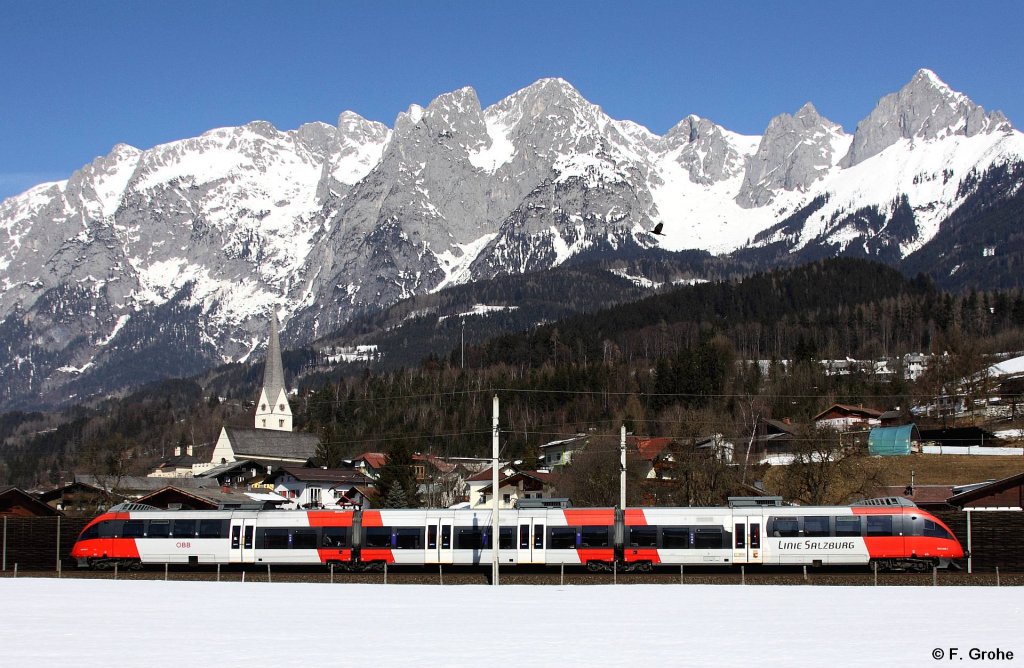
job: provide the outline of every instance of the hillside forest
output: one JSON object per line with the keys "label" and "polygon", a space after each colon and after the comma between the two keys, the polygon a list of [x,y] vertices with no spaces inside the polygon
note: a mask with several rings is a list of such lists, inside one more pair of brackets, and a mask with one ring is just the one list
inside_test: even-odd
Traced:
{"label": "hillside forest", "polygon": [[[733,442],[746,443],[759,419],[790,420],[798,425],[835,402],[904,411],[944,393],[962,392],[978,398],[993,390],[973,374],[998,360],[997,354],[1024,349],[1024,293],[1019,289],[955,294],[941,291],[924,276],[909,279],[880,263],[840,258],[731,280],[673,288],[636,301],[498,336],[466,347],[432,353],[415,366],[379,371],[371,363],[323,366],[314,350],[287,351],[284,356],[288,386],[298,390],[293,399],[296,429],[320,435],[319,464],[331,466],[365,451],[433,453],[437,455],[490,456],[492,396],[499,396],[502,458],[535,461],[539,445],[575,434],[588,434],[593,444],[577,472],[601,481],[617,475],[617,438],[621,424],[638,436],[672,436],[677,446],[716,433]],[[146,473],[178,445],[213,443],[222,425],[252,425],[252,405],[262,376],[262,364],[226,366],[199,377],[161,381],[129,394],[57,412],[19,412],[0,415],[0,482],[31,488],[56,484],[78,472]],[[655,502],[717,501],[700,495],[724,496],[764,473],[722,471],[706,462],[696,467],[682,451],[677,458],[681,480],[700,475],[713,480],[666,492]],[[889,358],[892,374],[827,375],[820,360]],[[902,379],[902,355],[914,352],[937,354],[930,369],[915,382]],[[576,502],[612,503],[618,486],[580,488]],[[811,447],[825,437],[806,431],[802,437]]]}

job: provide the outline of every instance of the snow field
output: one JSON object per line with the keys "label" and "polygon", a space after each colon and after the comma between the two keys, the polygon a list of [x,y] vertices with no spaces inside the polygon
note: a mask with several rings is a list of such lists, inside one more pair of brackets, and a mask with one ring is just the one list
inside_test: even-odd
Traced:
{"label": "snow field", "polygon": [[[1024,660],[1024,597],[1013,587],[840,587],[683,585],[505,586],[344,585],[29,579],[0,578],[0,594],[5,614],[0,630],[0,666],[103,668],[111,666],[465,666],[471,665],[546,666],[936,666],[948,663],[952,647],[967,665],[1011,665]],[[969,659],[969,650],[1012,652],[1014,658],[991,662]]]}

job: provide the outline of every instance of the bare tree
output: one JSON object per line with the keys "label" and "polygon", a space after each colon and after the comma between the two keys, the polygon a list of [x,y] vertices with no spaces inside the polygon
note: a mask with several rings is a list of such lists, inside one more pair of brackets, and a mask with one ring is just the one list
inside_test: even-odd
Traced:
{"label": "bare tree", "polygon": [[781,493],[787,500],[804,505],[830,505],[846,503],[866,496],[883,483],[882,464],[878,459],[869,457],[865,449],[854,445],[843,445],[837,431],[808,426],[798,428],[793,453],[795,460],[785,468],[780,481]]}

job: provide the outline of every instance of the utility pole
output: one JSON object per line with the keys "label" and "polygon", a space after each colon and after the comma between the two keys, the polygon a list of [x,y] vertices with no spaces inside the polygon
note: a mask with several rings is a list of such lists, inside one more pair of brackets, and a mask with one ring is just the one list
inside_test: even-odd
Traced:
{"label": "utility pole", "polygon": [[464,317],[461,321],[461,369],[464,369],[465,365],[465,321]]}
{"label": "utility pole", "polygon": [[620,509],[625,509],[626,505],[626,426],[623,424],[620,431],[620,503],[619,505]]}
{"label": "utility pole", "polygon": [[492,494],[493,498],[491,547],[493,556],[492,563],[492,585],[497,586],[499,582],[499,547],[500,543],[499,530],[499,474],[498,470],[499,464],[499,400],[497,394],[493,398],[492,441]]}

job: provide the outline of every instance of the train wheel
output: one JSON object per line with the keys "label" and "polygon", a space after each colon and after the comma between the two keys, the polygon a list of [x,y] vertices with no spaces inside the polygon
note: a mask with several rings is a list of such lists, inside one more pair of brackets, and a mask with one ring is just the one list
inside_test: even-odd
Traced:
{"label": "train wheel", "polygon": [[596,561],[588,561],[586,564],[587,571],[595,573],[604,570],[604,569],[601,563]]}

